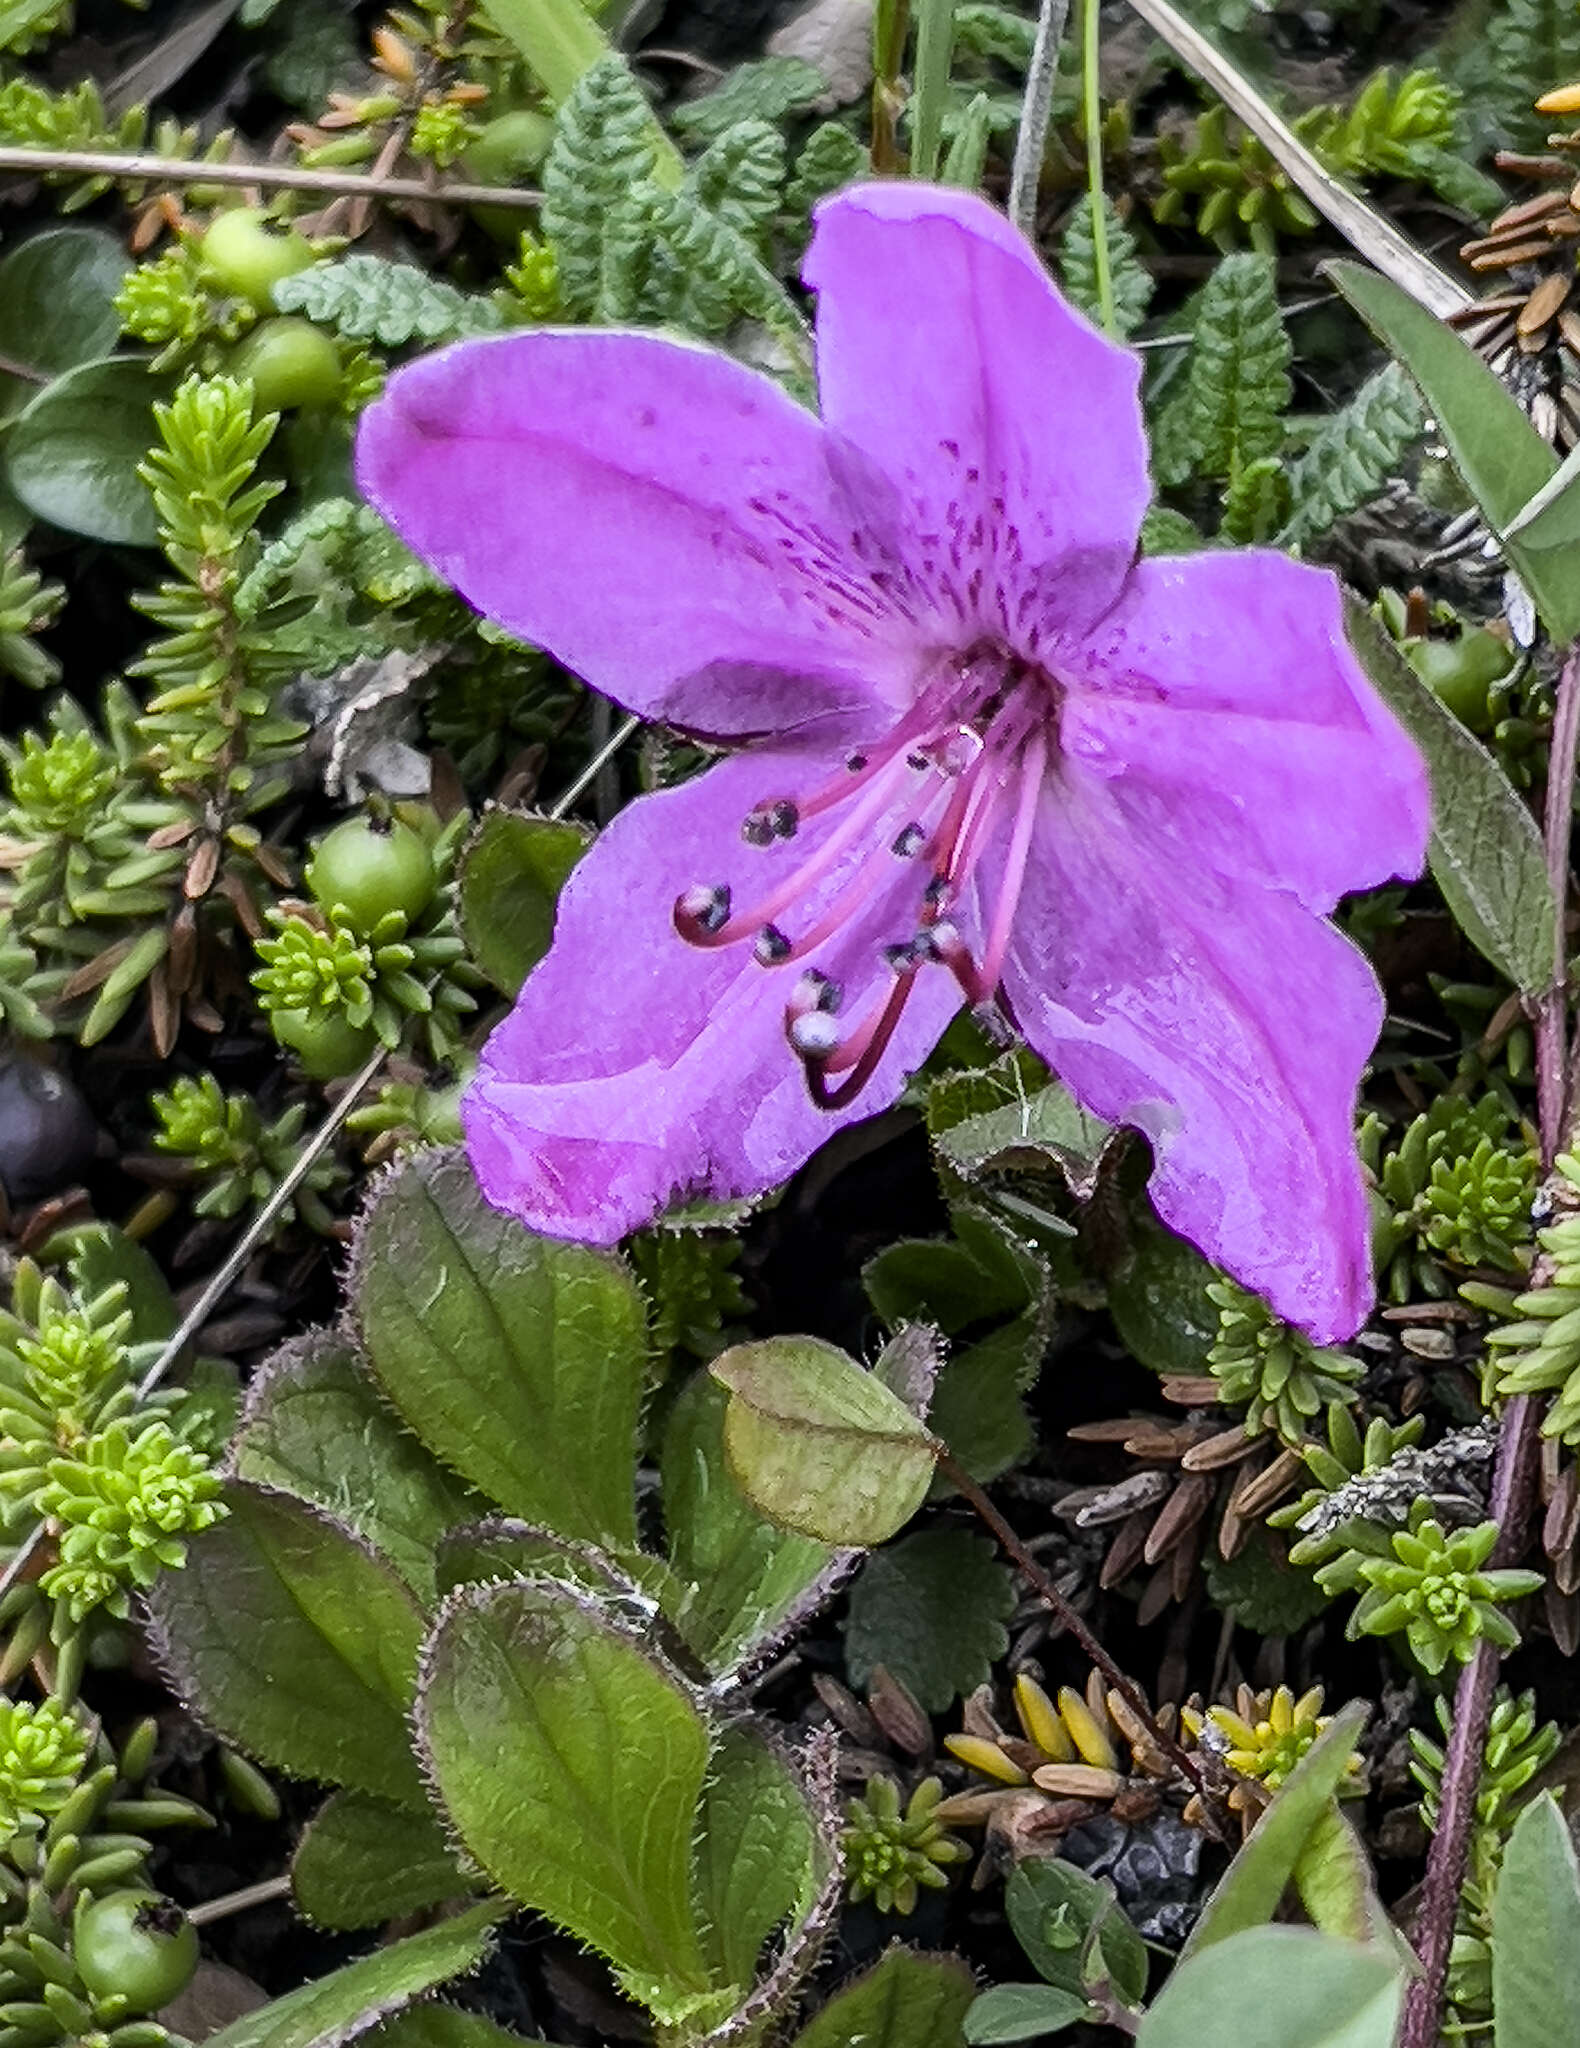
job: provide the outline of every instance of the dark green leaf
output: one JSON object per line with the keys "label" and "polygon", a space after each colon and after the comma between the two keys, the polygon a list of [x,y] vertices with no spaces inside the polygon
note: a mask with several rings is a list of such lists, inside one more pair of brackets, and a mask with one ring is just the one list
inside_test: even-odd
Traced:
{"label": "dark green leaf", "polygon": [[894,1947],[872,1969],[833,1996],[794,2039],[793,2048],[891,2048],[962,2048],[964,2016],[974,2000],[975,1984],[969,1968],[957,1958]]}
{"label": "dark green leaf", "polygon": [[[1022,1316],[951,1358],[938,1377],[929,1419],[930,1426],[972,1478],[984,1484],[1024,1460],[1034,1447],[1034,1437],[1021,1397],[1046,1348],[1046,1334],[1039,1317]],[[938,1491],[948,1493],[948,1482],[940,1477]]]}
{"label": "dark green leaf", "polygon": [[1580,579],[1555,551],[1529,546],[1528,535],[1511,532],[1521,513],[1555,474],[1559,461],[1501,380],[1460,336],[1392,281],[1354,261],[1331,261],[1323,268],[1417,383],[1486,522],[1500,538],[1554,638],[1562,644],[1580,634]]}
{"label": "dark green leaf", "polygon": [[18,410],[40,384],[78,365],[107,357],[120,337],[120,320],[112,302],[131,265],[119,238],[98,229],[70,225],[43,231],[14,246],[0,262],[0,357],[33,373],[31,379],[0,371],[0,415]]}
{"label": "dark green leaf", "polygon": [[988,1677],[991,1666],[1007,1649],[1007,1621],[1015,1606],[1013,1580],[990,1539],[969,1530],[935,1525],[871,1554],[851,1590],[845,1640],[846,1665],[853,1685],[865,1687],[880,1664],[907,1686],[927,1712],[942,1712]]}
{"label": "dark green leaf", "polygon": [[1373,683],[1420,748],[1433,785],[1433,827],[1429,850],[1433,874],[1459,926],[1489,961],[1522,992],[1543,993],[1554,978],[1554,906],[1541,837],[1533,817],[1496,761],[1416,674],[1362,605],[1347,607],[1347,626],[1352,644]]}
{"label": "dark green leaf", "polygon": [[316,1332],[281,1349],[253,1381],[231,1461],[238,1477],[295,1494],[338,1513],[393,1564],[421,1601],[434,1596],[434,1549],[443,1531],[476,1515],[479,1503],[409,1432],[373,1386],[353,1347],[333,1332]]}
{"label": "dark green leaf", "polygon": [[467,1852],[513,1897],[538,1909],[609,1957],[629,1992],[661,2010],[708,1993],[710,1986],[690,1898],[691,1843],[709,1757],[709,1729],[688,1692],[642,1648],[568,1588],[521,1583],[464,1589],[448,1601],[425,1654],[416,1719],[432,1786]]}
{"label": "dark green leaf", "polygon": [[732,1348],[713,1363],[711,1371],[731,1392],[725,1419],[725,1450],[731,1472],[756,1507],[782,1525],[831,1544],[861,1548],[884,1541],[907,1521],[924,1499],[934,1473],[934,1444],[923,1425],[876,1377],[832,1345],[810,1338],[778,1338]]}
{"label": "dark green leaf", "polygon": [[646,1317],[640,1293],[623,1263],[611,1255],[538,1237],[485,1203],[463,1156],[434,1150],[418,1154],[381,1186],[361,1228],[359,1305],[364,1347],[376,1377],[407,1423],[435,1454],[511,1514],[569,1537],[634,1547],[635,1436],[646,1366]]}
{"label": "dark green leaf", "polygon": [[458,908],[471,957],[501,992],[514,998],[528,973],[549,950],[559,892],[590,841],[587,829],[575,823],[492,808],[484,814],[461,857]]}
{"label": "dark green leaf", "polygon": [[1218,1330],[1218,1311],[1205,1292],[1216,1276],[1213,1267],[1189,1244],[1149,1218],[1135,1222],[1129,1252],[1108,1283],[1108,1308],[1123,1343],[1141,1363],[1161,1374],[1192,1375],[1203,1373]]}
{"label": "dark green leaf", "polygon": [[1078,1197],[1090,1195],[1105,1151],[1114,1136],[1113,1128],[1081,1109],[1061,1083],[1052,1082],[998,1108],[969,1116],[937,1137],[938,1152],[967,1179],[1016,1166],[1050,1166],[1060,1173]]}
{"label": "dark green leaf", "polygon": [[816,1834],[807,1802],[790,1769],[763,1741],[743,1727],[728,1731],[714,1750],[696,1824],[694,1895],[706,1959],[716,1980],[745,1994],[751,1988],[763,1943],[799,1908],[804,1909],[813,1887]]}
{"label": "dark green leaf", "polygon": [[1542,1793],[1520,1814],[1510,1837],[1499,1874],[1493,1904],[1492,1974],[1496,2048],[1554,2048],[1573,2039],[1580,2006],[1580,1878],[1574,1848],[1562,1811],[1550,1793]]}
{"label": "dark green leaf", "polygon": [[497,2025],[486,2017],[435,2001],[424,2001],[378,2027],[373,2033],[363,2037],[366,2048],[410,2048],[535,2048],[522,2037]]}
{"label": "dark green leaf", "polygon": [[169,384],[151,376],[141,360],[114,358],[70,369],[37,393],[15,420],[5,443],[5,471],[11,490],[33,516],[92,540],[150,548],[159,545],[159,526],[152,497],[136,470],[157,437],[151,409],[154,401],[169,396]]}
{"label": "dark green leaf", "polygon": [[1404,1976],[1396,1955],[1385,1949],[1356,1945],[1300,1927],[1255,1927],[1181,1963],[1142,2022],[1136,2048],[1202,2048],[1206,2042],[1233,2044],[1233,2048],[1392,2048],[1403,1998]]}
{"label": "dark green leaf", "polygon": [[299,1911],[319,1927],[354,1929],[377,1925],[468,1894],[477,1888],[460,1870],[433,1814],[398,1807],[361,1793],[336,1792],[306,1827],[291,1863],[292,1897]]}
{"label": "dark green leaf", "polygon": [[705,1370],[696,1374],[675,1402],[664,1434],[661,1465],[663,1507],[679,1601],[670,1615],[697,1653],[716,1671],[732,1670],[818,1598],[846,1570],[847,1554],[778,1527],[756,1513],[727,1469],[723,1431],[728,1394]]}
{"label": "dark green leaf", "polygon": [[977,1998],[967,2013],[963,2035],[970,2048],[996,2048],[996,2044],[1016,2043],[1041,2038],[1090,2017],[1092,2009],[1088,2000],[1081,1995],[1046,1984],[998,1984]]}
{"label": "dark green leaf", "polygon": [[[1147,1957],[1144,1943],[1114,1899],[1112,1889],[1071,1864],[1050,1858],[1027,1860],[1016,1867],[1006,1888],[1005,1905],[1010,1924],[1029,1960],[1048,1984],[1077,1995],[1084,1985],[1104,1975],[1127,2005],[1138,2005],[1147,1984]],[[1087,1954],[1095,1927],[1097,1954]]]}
{"label": "dark green leaf", "polygon": [[407,1739],[406,1712],[412,1693],[423,1622],[416,1602],[390,1565],[365,1546],[352,1529],[318,1506],[235,1480],[225,1488],[229,1517],[191,1540],[187,1570],[163,1574],[148,1597],[161,1655],[181,1694],[213,1729],[270,1765],[296,1776],[324,1780],[422,1809],[424,1800]]}
{"label": "dark green leaf", "polygon": [[[276,2000],[209,2037],[207,2048],[335,2048],[366,2036],[372,2028],[441,1983],[474,1969],[487,1951],[489,1930],[507,1908],[492,1901],[386,1947]],[[483,2048],[468,2039],[464,2048]]]}

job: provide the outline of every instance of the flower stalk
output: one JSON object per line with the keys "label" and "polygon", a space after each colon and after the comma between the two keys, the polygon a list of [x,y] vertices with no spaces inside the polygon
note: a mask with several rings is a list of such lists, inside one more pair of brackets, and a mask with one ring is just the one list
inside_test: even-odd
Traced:
{"label": "flower stalk", "polygon": [[[1501,1651],[1483,1639],[1461,1675],[1456,1692],[1439,1806],[1417,1918],[1416,1946],[1422,1969],[1409,1988],[1399,2048],[1433,2048],[1438,2036],[1456,1915],[1473,1828],[1486,1735],[1492,1712]],[[1547,1191],[1562,1208],[1573,1206],[1574,1192],[1552,1166],[1557,1153],[1577,1138],[1574,1105],[1580,1098],[1580,1069],[1569,1070],[1566,1103],[1566,992],[1563,985],[1564,941],[1577,744],[1580,740],[1580,649],[1570,648],[1560,674],[1544,819],[1546,850],[1555,908],[1555,986],[1539,1003],[1536,1018],[1539,1134]],[[1501,1531],[1492,1562],[1503,1567],[1523,1554],[1534,1501],[1542,1396],[1515,1396],[1505,1409],[1488,1510]],[[1540,1262],[1531,1279],[1538,1286],[1543,1278]]]}

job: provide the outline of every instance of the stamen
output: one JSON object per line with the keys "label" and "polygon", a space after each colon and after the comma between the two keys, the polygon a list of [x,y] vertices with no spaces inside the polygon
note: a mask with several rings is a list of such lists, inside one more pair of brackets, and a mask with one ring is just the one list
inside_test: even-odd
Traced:
{"label": "stamen", "polygon": [[729,915],[729,891],[723,891],[726,917],[714,923],[692,914],[689,908],[694,901],[706,907],[714,904],[720,892],[688,890],[676,905],[675,922],[683,938],[696,945],[720,947],[754,935],[763,927],[772,924],[779,914],[798,900],[847,850],[894,801],[896,780],[904,771],[892,760],[872,781],[865,794],[829,832],[819,847],[770,893],[748,909]]}
{"label": "stamen", "polygon": [[[819,1043],[803,1046],[797,1039],[808,1019],[797,1019],[789,1024],[790,1045],[803,1057],[809,1091],[815,1104],[826,1111],[840,1110],[859,1095],[881,1060],[898,1025],[917,977],[916,963],[898,976],[885,997],[879,1001],[845,1042],[824,1051],[821,1042],[825,1035],[820,1031],[807,1034]],[[845,1077],[832,1089],[828,1084],[828,1076],[841,1073]]]}
{"label": "stamen", "polygon": [[996,990],[1026,875],[1027,864],[1047,762],[1047,742],[1041,730],[1034,732],[1021,763],[1017,810],[998,900],[980,967],[984,1001]]}
{"label": "stamen", "polygon": [[893,841],[891,851],[899,858],[908,860],[915,858],[925,844],[927,835],[924,826],[914,821],[907,824]]}
{"label": "stamen", "polygon": [[761,965],[768,966],[782,964],[792,951],[791,941],[777,926],[765,925],[757,935],[753,943],[754,956]]}

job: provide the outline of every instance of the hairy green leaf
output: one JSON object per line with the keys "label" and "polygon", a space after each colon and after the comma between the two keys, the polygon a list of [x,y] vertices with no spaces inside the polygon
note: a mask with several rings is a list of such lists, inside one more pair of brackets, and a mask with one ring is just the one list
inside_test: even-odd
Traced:
{"label": "hairy green leaf", "polygon": [[316,264],[279,280],[272,289],[275,303],[282,311],[300,314],[354,341],[375,341],[388,348],[417,343],[430,345],[496,332],[503,328],[503,316],[491,299],[465,293],[415,265],[360,252],[329,263]]}
{"label": "hairy green leaf", "polygon": [[507,1891],[603,1952],[633,1996],[670,2008],[711,1990],[690,1894],[692,1831],[709,1761],[709,1730],[691,1696],[653,1657],[570,1589],[537,1582],[463,1589],[447,1602],[425,1653],[416,1719],[432,1785],[467,1852]]}
{"label": "hairy green leaf", "polygon": [[529,2048],[522,2037],[503,2028],[483,2016],[436,2001],[425,2000],[386,2022],[363,2039],[368,2048],[414,2048]]}
{"label": "hairy green leaf", "polygon": [[377,1391],[352,1346],[332,1332],[320,1330],[281,1348],[252,1382],[241,1426],[230,1455],[237,1477],[292,1494],[327,1508],[391,1561],[419,1599],[430,1602],[435,1592],[434,1549],[443,1531],[475,1516],[481,1504],[405,1427]]}
{"label": "hairy green leaf", "polygon": [[734,1669],[816,1602],[846,1571],[849,1557],[827,1545],[782,1529],[756,1513],[729,1471],[724,1445],[724,1421],[729,1396],[708,1372],[700,1370],[676,1399],[663,1438],[661,1468],[664,1515],[678,1598],[670,1616],[697,1653],[716,1672]]}
{"label": "hairy green leaf", "polygon": [[744,1994],[752,1985],[763,1943],[796,1912],[808,1905],[815,1880],[816,1829],[804,1795],[788,1765],[755,1734],[743,1727],[729,1730],[714,1750],[697,1818],[694,1895],[706,1959],[716,1980]]}
{"label": "hairy green leaf", "polygon": [[975,1984],[969,1966],[953,1956],[923,1954],[899,1947],[891,1949],[873,1968],[833,1995],[794,2040],[792,2048],[889,2048],[962,2048],[964,2017],[974,1998]]}
{"label": "hairy green leaf", "polygon": [[1399,363],[1388,363],[1364,382],[1347,404],[1326,419],[1289,472],[1291,511],[1277,543],[1285,548],[1299,548],[1329,529],[1341,518],[1365,504],[1380,491],[1426,425],[1426,412],[1414,384]]}
{"label": "hairy green leaf", "polygon": [[880,1381],[835,1347],[810,1338],[778,1338],[736,1347],[714,1362],[711,1371],[730,1392],[723,1433],[729,1468],[750,1500],[777,1523],[824,1542],[858,1548],[881,1542],[908,1521],[925,1496],[933,1475],[934,1443],[923,1425]]}
{"label": "hairy green leaf", "polygon": [[647,1322],[639,1290],[617,1257],[539,1237],[486,1204],[463,1156],[432,1149],[409,1159],[379,1188],[360,1232],[358,1308],[366,1354],[377,1380],[409,1425],[432,1451],[509,1513],[574,1539],[633,1547],[635,1436],[645,1370]]}
{"label": "hairy green leaf", "polygon": [[460,1869],[433,1814],[395,1806],[365,1794],[340,1791],[332,1795],[304,1830],[291,1863],[292,1897],[299,1911],[309,1920],[326,1928],[351,1929],[374,1926],[466,1895],[477,1887]]}
{"label": "hairy green leaf", "polygon": [[247,1482],[231,1481],[225,1490],[229,1516],[191,1540],[188,1569],[162,1575],[148,1597],[160,1654],[180,1693],[209,1725],[236,1745],[291,1775],[323,1780],[421,1809],[424,1801],[405,1730],[422,1631],[421,1610],[393,1567],[325,1509]]}

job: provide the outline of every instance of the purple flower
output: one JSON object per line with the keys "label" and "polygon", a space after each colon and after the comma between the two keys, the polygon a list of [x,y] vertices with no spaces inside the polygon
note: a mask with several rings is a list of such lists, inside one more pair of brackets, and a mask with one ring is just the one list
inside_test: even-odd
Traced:
{"label": "purple flower", "polygon": [[1134,356],[1103,339],[1060,299],[1025,242],[981,200],[898,182],[853,189],[823,207],[804,275],[816,292],[821,421],[733,359],[665,337],[618,331],[531,331],[464,344],[406,367],[364,417],[357,460],[366,497],[481,612],[553,654],[622,706],[738,749],[698,779],[631,804],[596,842],[563,892],[553,947],[486,1048],[465,1112],[471,1155],[488,1198],[544,1232],[610,1243],[679,1197],[754,1193],[781,1181],[836,1127],[890,1102],[962,1003],[998,1006],[1090,1112],[1145,1131],[1156,1155],[1151,1194],[1165,1220],[1321,1342],[1350,1335],[1372,1302],[1366,1199],[1351,1132],[1356,1085],[1383,1015],[1379,989],[1363,956],[1325,920],[1342,893],[1420,871],[1430,806],[1422,762],[1349,653],[1333,577],[1268,551],[1135,559],[1149,489]]}

